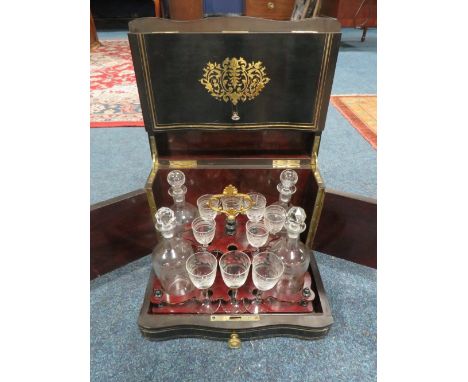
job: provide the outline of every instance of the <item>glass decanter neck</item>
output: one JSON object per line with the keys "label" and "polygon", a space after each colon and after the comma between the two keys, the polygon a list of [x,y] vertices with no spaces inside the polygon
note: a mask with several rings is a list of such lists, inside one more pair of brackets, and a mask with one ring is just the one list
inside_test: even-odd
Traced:
{"label": "glass decanter neck", "polygon": [[173,199],[175,204],[181,204],[185,202],[185,194],[187,193],[187,189],[185,185],[180,186],[182,187],[170,187],[168,192],[169,194]]}

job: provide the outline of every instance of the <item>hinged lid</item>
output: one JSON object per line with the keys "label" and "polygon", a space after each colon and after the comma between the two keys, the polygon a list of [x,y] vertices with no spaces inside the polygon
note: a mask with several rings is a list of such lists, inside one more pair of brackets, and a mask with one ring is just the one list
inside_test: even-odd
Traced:
{"label": "hinged lid", "polygon": [[[326,18],[315,18],[298,21],[277,21],[243,17],[222,17],[183,22],[154,18],[142,18],[130,22],[129,38],[145,125],[149,134],[156,137],[159,158],[186,160],[203,155],[222,157],[264,156],[278,158],[311,157],[314,137],[320,134],[324,127],[341,34],[337,20]],[[222,136],[210,133],[223,131]]]}

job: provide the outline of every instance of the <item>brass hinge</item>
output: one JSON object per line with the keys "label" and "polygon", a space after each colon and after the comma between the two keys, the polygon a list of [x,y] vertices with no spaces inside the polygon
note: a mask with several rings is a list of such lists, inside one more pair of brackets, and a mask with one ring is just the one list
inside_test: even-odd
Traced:
{"label": "brass hinge", "polygon": [[300,168],[300,160],[273,160],[272,163],[272,167],[275,168]]}
{"label": "brass hinge", "polygon": [[197,161],[195,160],[191,160],[179,161],[177,160],[173,161],[169,160],[169,167],[172,168],[196,168],[197,166]]}

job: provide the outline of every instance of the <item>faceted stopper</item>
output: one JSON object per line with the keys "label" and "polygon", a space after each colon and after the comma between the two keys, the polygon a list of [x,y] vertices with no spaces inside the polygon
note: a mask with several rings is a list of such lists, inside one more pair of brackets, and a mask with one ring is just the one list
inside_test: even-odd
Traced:
{"label": "faceted stopper", "polygon": [[167,180],[171,187],[168,192],[171,197],[173,197],[175,202],[184,202],[184,197],[187,191],[185,184],[184,186],[185,180],[185,176],[183,172],[178,170],[174,170],[170,172],[167,177]]}
{"label": "faceted stopper", "polygon": [[296,189],[295,185],[298,181],[298,177],[297,173],[293,170],[286,169],[282,171],[280,175],[280,179],[281,183],[276,187],[280,193],[280,197],[282,201],[288,202],[292,194],[296,193]]}
{"label": "faceted stopper", "polygon": [[185,176],[183,172],[179,170],[172,170],[174,171],[170,171],[167,177],[167,180],[170,185],[175,188],[179,188],[183,185],[185,184]]}
{"label": "faceted stopper", "polygon": [[296,184],[298,180],[298,176],[296,172],[293,170],[285,169],[287,170],[282,171],[280,175],[280,180],[284,187],[289,188],[290,188]]}
{"label": "faceted stopper", "polygon": [[302,233],[306,228],[305,219],[306,221],[306,214],[303,208],[294,206],[288,210],[285,225],[286,228],[290,237],[298,237],[300,233]]}
{"label": "faceted stopper", "polygon": [[158,209],[155,215],[156,220],[156,224],[155,226],[158,231],[160,231],[165,238],[171,238],[174,233],[174,229],[176,226],[176,218],[174,213],[171,209],[166,207],[161,207],[163,208]]}

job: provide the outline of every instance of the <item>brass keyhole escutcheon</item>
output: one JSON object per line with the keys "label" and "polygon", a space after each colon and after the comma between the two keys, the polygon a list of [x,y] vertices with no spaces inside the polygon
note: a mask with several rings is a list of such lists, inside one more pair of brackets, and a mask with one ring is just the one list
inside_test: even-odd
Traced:
{"label": "brass keyhole escutcheon", "polygon": [[275,4],[272,2],[268,2],[267,4],[267,8],[271,10],[275,8]]}
{"label": "brass keyhole escutcheon", "polygon": [[228,341],[228,347],[232,349],[239,349],[241,346],[241,341],[237,333],[232,333],[229,340]]}

